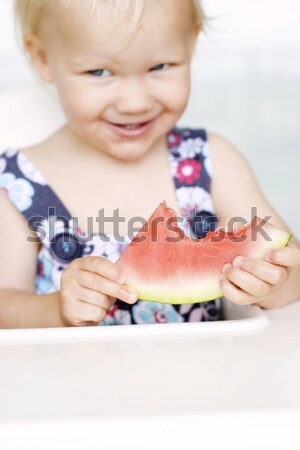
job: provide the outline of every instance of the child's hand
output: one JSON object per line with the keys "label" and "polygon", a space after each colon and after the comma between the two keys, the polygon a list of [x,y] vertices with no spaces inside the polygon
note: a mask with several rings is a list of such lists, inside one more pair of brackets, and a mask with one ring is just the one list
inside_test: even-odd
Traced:
{"label": "child's hand", "polygon": [[67,326],[77,326],[96,325],[104,319],[108,310],[113,304],[117,298],[131,304],[137,302],[137,294],[131,289],[125,286],[125,277],[117,266],[108,260],[101,257],[85,257],[74,260],[65,270],[62,275],[60,296],[61,294],[60,310],[62,319]]}
{"label": "child's hand", "polygon": [[223,268],[220,277],[220,286],[224,296],[234,303],[242,305],[256,303],[273,294],[286,283],[290,275],[292,266],[300,265],[300,249],[290,243],[288,246],[282,249],[274,250],[270,250],[264,260],[255,260],[241,256],[236,257],[232,264],[226,264]]}

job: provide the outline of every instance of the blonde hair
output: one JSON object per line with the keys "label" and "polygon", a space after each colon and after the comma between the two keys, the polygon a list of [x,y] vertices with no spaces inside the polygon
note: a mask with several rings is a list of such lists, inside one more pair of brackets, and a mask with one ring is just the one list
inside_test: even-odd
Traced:
{"label": "blonde hair", "polygon": [[[24,37],[29,33],[37,33],[42,22],[52,12],[60,12],[72,4],[72,8],[79,8],[80,14],[80,19],[84,19],[88,20],[96,14],[100,2],[110,8],[110,17],[117,22],[120,18],[130,16],[130,25],[127,31],[127,35],[129,39],[137,29],[141,21],[145,6],[147,0],[54,0],[15,0],[15,21],[18,39],[22,46]],[[190,3],[191,10],[192,27],[196,27],[205,33],[205,28],[208,18],[205,14],[199,0],[176,0],[180,3],[185,1]],[[63,14],[58,14],[58,19]]]}

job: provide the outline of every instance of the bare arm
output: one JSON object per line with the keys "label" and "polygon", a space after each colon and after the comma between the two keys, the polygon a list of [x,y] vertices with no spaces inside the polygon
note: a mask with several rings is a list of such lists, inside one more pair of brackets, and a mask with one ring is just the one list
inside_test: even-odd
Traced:
{"label": "bare arm", "polygon": [[51,294],[35,295],[36,262],[39,249],[38,245],[26,240],[30,232],[25,221],[20,214],[10,203],[4,194],[0,191],[0,208],[3,214],[0,220],[0,246],[1,250],[0,261],[0,328],[28,328],[96,325],[104,320],[108,310],[117,298],[131,304],[137,302],[137,294],[125,285],[126,280],[117,266],[104,258],[90,256],[76,259],[63,271],[60,291]]}
{"label": "bare arm", "polygon": [[0,328],[39,328],[62,327],[66,325],[61,318],[59,310],[60,293],[56,292],[52,294],[38,295],[11,289],[2,289],[0,292]]}
{"label": "bare arm", "polygon": [[[251,208],[256,207],[256,213],[259,217],[263,217],[267,215],[272,216],[271,223],[283,230],[290,231],[287,226],[271,205],[270,205],[261,192],[257,184],[254,176],[250,168],[245,159],[233,145],[225,139],[215,134],[208,134],[212,155],[213,174],[212,185],[212,196],[217,215],[220,217],[231,217],[240,216],[244,218],[249,222],[251,219]],[[285,283],[284,280],[278,280],[279,288],[274,289],[272,293],[264,296],[258,296],[256,300],[259,305],[266,308],[270,308],[282,306],[292,302],[300,297],[300,265],[298,261],[299,255],[299,250],[294,251],[289,245],[287,252],[280,251],[281,259],[277,261],[277,265],[283,264],[285,259],[291,262],[288,272],[288,278]],[[242,298],[241,292],[236,289],[233,283],[227,283],[225,296],[232,294],[233,298]],[[231,278],[238,280],[238,275],[243,273],[233,267],[230,274]],[[294,237],[290,243],[296,250],[300,248],[299,243]],[[259,291],[259,286],[257,282],[257,288]]]}
{"label": "bare arm", "polygon": [[62,326],[64,325],[60,317],[59,310],[59,293],[44,295],[41,296],[34,293],[37,255],[39,249],[38,245],[27,241],[28,234],[32,234],[28,228],[25,220],[10,202],[4,193],[0,189],[0,208],[1,212],[0,225],[0,246],[1,250],[0,257],[0,328],[15,328],[48,327]]}

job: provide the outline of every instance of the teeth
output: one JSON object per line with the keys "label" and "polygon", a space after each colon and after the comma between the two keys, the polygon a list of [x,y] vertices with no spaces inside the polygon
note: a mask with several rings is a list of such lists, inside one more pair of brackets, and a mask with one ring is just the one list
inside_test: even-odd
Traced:
{"label": "teeth", "polygon": [[130,125],[125,125],[124,128],[128,130],[134,130],[138,128],[140,128],[141,124],[134,124]]}

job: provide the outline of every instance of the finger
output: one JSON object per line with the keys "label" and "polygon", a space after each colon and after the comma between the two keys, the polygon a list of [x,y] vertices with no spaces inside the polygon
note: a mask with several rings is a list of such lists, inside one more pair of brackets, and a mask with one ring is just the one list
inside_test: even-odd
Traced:
{"label": "finger", "polygon": [[271,285],[277,286],[283,284],[287,279],[289,274],[286,268],[275,265],[270,263],[266,261],[261,261],[255,260],[241,256],[239,256],[234,259],[233,263],[233,267],[238,268],[248,273],[249,273]]}
{"label": "finger", "polygon": [[257,302],[257,298],[255,298],[248,293],[242,290],[233,284],[222,275],[221,274],[220,281],[220,287],[224,296],[229,300],[234,303],[240,305],[245,305],[252,304]]}
{"label": "finger", "polygon": [[275,249],[270,250],[266,256],[266,260],[274,264],[276,264],[288,267],[291,266],[295,266],[299,264],[300,264],[300,249],[295,246],[291,245],[288,245],[288,246],[282,249],[275,250]]}
{"label": "finger", "polygon": [[254,297],[259,298],[264,297],[270,294],[272,289],[272,286],[264,281],[249,273],[239,269],[237,269],[230,264],[226,264],[224,267],[222,272],[229,281],[247,293]]}
{"label": "finger", "polygon": [[75,267],[86,271],[95,273],[123,285],[126,281],[126,276],[122,273],[120,268],[113,263],[107,259],[100,257],[88,257],[80,258],[74,261]]}
{"label": "finger", "polygon": [[95,306],[101,307],[107,311],[114,303],[115,302],[115,298],[110,297],[100,292],[86,288],[85,288],[80,285],[78,285],[76,296],[79,299],[83,302],[94,305]]}
{"label": "finger", "polygon": [[84,326],[94,326],[94,327],[99,325],[100,322],[102,322],[101,320],[99,323],[90,321],[86,321],[84,324]]}
{"label": "finger", "polygon": [[110,296],[114,298],[118,298],[128,303],[135,303],[137,299],[137,295],[134,290],[124,285],[120,285],[95,273],[90,272],[86,271],[80,271],[77,278],[79,285],[85,288],[96,291],[103,294]]}
{"label": "finger", "polygon": [[87,323],[92,322],[98,324],[103,321],[107,314],[107,311],[103,308],[98,306],[92,305],[81,301],[77,303],[75,317],[71,319],[73,324],[76,326],[86,326]]}

